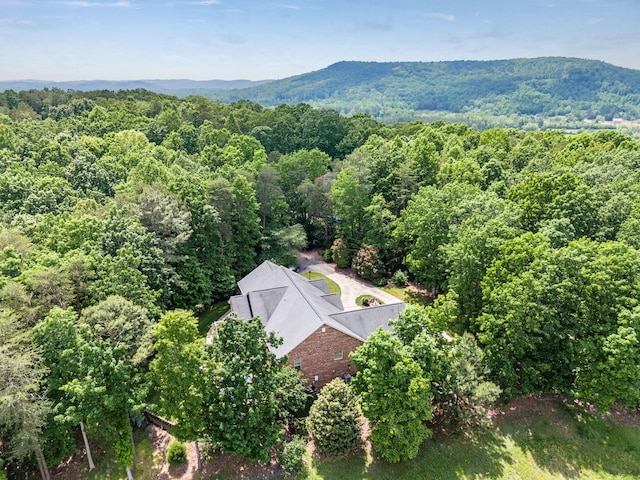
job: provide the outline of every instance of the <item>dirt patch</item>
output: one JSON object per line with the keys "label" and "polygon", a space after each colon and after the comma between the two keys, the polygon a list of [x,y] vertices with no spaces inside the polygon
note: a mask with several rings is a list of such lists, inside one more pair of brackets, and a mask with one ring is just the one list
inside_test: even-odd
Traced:
{"label": "dirt patch", "polygon": [[565,399],[559,395],[551,394],[545,395],[530,395],[514,399],[508,402],[505,406],[493,408],[490,412],[490,417],[494,425],[507,421],[527,419],[539,416],[544,416],[552,420],[561,418],[561,410],[566,403]]}
{"label": "dirt patch", "polygon": [[591,414],[596,415],[617,425],[624,425],[640,427],[640,409],[613,408],[608,412],[598,412],[592,404],[569,400],[557,394],[546,394],[544,395],[530,395],[512,400],[506,405],[492,409],[490,415],[493,424],[497,426],[502,422],[513,420],[531,419],[539,416],[543,416],[551,421],[561,421],[563,416],[562,410],[572,405],[585,410]]}
{"label": "dirt patch", "polygon": [[187,443],[187,460],[184,465],[172,466],[166,461],[166,452],[168,443],[174,438],[169,433],[153,425],[149,425],[146,430],[152,444],[152,448],[163,460],[161,468],[155,479],[162,480],[174,479],[179,480],[188,480],[192,478],[197,468],[197,457],[195,443]]}
{"label": "dirt patch", "polygon": [[218,454],[204,463],[202,470],[198,472],[199,478],[223,478],[231,480],[244,480],[248,479],[265,480],[269,480],[283,478],[285,474],[282,468],[277,464],[274,453],[270,462],[268,465],[255,464],[248,462],[245,459],[228,454]]}
{"label": "dirt patch", "polygon": [[636,409],[635,410],[625,409],[613,409],[602,416],[617,425],[628,425],[636,427],[640,427],[640,410]]}
{"label": "dirt patch", "polygon": [[[80,478],[86,478],[89,471],[88,462],[82,437],[79,429],[76,430],[74,440],[77,450],[76,454],[68,458],[58,465],[49,469],[50,477],[54,480],[76,480]],[[104,450],[90,441],[91,452],[94,460],[99,456],[107,454]]]}

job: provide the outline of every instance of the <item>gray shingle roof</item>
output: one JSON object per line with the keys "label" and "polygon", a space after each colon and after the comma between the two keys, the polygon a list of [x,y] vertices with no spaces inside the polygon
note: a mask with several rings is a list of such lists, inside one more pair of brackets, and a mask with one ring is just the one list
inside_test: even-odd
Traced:
{"label": "gray shingle roof", "polygon": [[398,316],[406,305],[402,302],[354,310],[345,312],[339,296],[335,294],[328,294],[328,287],[324,280],[309,280],[287,268],[265,261],[237,283],[242,294],[231,298],[231,308],[239,317],[248,319],[259,315],[267,331],[273,331],[283,339],[283,344],[273,350],[279,356],[284,356],[321,326],[328,325],[346,334],[363,341],[379,326],[388,329],[388,321]]}

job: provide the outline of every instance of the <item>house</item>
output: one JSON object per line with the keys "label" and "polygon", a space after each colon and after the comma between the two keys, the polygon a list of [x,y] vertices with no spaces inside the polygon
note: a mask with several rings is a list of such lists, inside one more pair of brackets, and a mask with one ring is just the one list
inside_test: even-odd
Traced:
{"label": "house", "polygon": [[231,297],[231,313],[248,320],[259,315],[267,331],[273,331],[284,340],[282,345],[271,348],[278,357],[287,356],[289,364],[302,372],[312,386],[320,387],[337,377],[355,373],[348,355],[359,346],[379,327],[390,329],[389,320],[397,318],[406,305],[402,302],[344,311],[339,294],[330,294],[325,280],[310,280],[284,267],[265,261],[237,283],[242,294]]}

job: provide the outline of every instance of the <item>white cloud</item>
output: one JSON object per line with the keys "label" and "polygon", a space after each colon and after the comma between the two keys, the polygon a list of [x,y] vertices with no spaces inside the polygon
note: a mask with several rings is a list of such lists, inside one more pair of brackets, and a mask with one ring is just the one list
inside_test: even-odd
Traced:
{"label": "white cloud", "polygon": [[194,4],[203,5],[217,5],[221,4],[221,1],[219,0],[200,0],[202,1],[193,2]]}
{"label": "white cloud", "polygon": [[295,5],[287,4],[278,4],[274,7],[285,9],[294,10],[300,10],[300,7]]}
{"label": "white cloud", "polygon": [[446,21],[453,22],[457,19],[456,18],[453,14],[440,13],[436,12],[427,12],[422,14],[422,16],[429,18],[437,19]]}

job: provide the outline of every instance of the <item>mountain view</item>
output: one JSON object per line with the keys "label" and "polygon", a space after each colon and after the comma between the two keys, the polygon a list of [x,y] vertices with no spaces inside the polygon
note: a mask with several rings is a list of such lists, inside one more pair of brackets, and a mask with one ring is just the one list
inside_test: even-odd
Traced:
{"label": "mountain view", "polygon": [[610,128],[615,118],[619,125],[634,125],[640,118],[640,71],[614,66],[600,61],[557,57],[540,58],[487,61],[419,62],[340,62],[320,70],[279,80],[247,81],[204,81],[170,80],[54,82],[36,81],[0,82],[0,89],[24,90],[46,88],[80,91],[145,89],[154,92],[178,96],[201,95],[215,101],[227,103],[248,100],[267,107],[289,104],[307,103],[318,108],[334,109],[343,114],[368,113],[374,118],[385,121],[437,120],[460,121],[479,127],[487,126],[538,127]]}
{"label": "mountain view", "polygon": [[640,2],[633,0],[460,0],[455,2],[307,0],[260,2],[248,0],[0,0],[0,417],[0,480],[640,480],[640,28]]}
{"label": "mountain view", "polygon": [[603,62],[571,58],[546,57],[542,58],[493,61],[415,62],[340,62],[321,70],[252,87],[221,92],[202,91],[207,98],[228,102],[246,99],[268,106],[306,102],[316,106],[336,109],[344,113],[364,112],[383,118],[412,113],[417,119],[422,112],[439,112],[462,113],[486,112],[495,116],[507,115],[539,115],[545,117],[567,116],[577,119],[603,117],[607,120],[617,117],[631,120],[640,119],[640,71],[616,67]]}

